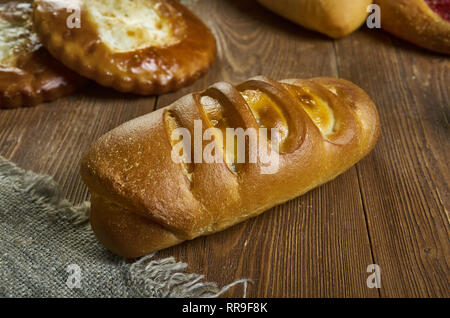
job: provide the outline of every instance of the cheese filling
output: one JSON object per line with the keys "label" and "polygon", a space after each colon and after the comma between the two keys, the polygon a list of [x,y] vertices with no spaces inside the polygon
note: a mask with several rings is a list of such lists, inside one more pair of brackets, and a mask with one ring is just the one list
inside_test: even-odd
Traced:
{"label": "cheese filling", "polygon": [[286,119],[281,110],[271,98],[262,92],[258,90],[244,90],[241,94],[247,103],[260,127],[268,129],[267,134],[270,141],[272,138],[271,133],[271,129],[273,128],[278,130],[280,144],[282,144],[287,137],[289,133],[288,124]]}
{"label": "cheese filling", "polygon": [[0,4],[0,66],[5,67],[15,67],[19,57],[34,51],[38,49],[41,45],[37,36],[32,30],[32,22],[31,18],[32,10],[32,6],[31,2],[22,1],[24,2],[9,2]]}
{"label": "cheese filling", "polygon": [[176,29],[180,27],[179,25],[175,26],[172,21],[174,17],[169,6],[158,1],[144,0],[84,0],[85,6],[91,21],[95,23],[100,38],[105,45],[111,50],[115,52],[128,52],[150,47],[164,47],[172,45],[176,43],[180,40],[175,34]]}
{"label": "cheese filling", "polygon": [[[234,141],[227,143],[227,128],[232,128],[232,124],[230,123],[225,115],[225,110],[219,101],[209,96],[201,96],[200,102],[205,112],[212,127],[212,132],[215,141],[220,149],[224,151],[223,155],[225,161],[233,172],[237,172],[238,169],[237,164],[237,138],[233,135]],[[229,147],[229,145],[233,145],[235,147]]]}
{"label": "cheese filling", "polygon": [[320,98],[310,94],[308,89],[304,87],[305,94],[298,96],[298,98],[303,108],[308,115],[324,136],[327,136],[335,132],[335,125],[336,123],[333,110],[330,107],[327,102]]}

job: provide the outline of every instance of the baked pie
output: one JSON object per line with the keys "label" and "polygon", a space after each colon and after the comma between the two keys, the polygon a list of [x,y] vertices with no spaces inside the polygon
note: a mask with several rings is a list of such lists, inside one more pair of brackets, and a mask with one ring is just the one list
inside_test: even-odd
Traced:
{"label": "baked pie", "polygon": [[40,42],[37,34],[32,31],[32,1],[20,0],[0,2],[0,108],[10,108],[35,105],[45,101],[50,101],[73,92],[84,80],[77,74],[69,70],[49,55]]}
{"label": "baked pie", "polygon": [[381,10],[381,22],[383,29],[398,37],[417,45],[430,50],[441,53],[450,54],[450,0],[375,0],[374,2],[380,6]]}
{"label": "baked pie", "polygon": [[189,10],[175,0],[118,0],[114,1],[104,0],[35,0],[34,22],[36,29],[42,41],[51,54],[73,70],[105,86],[112,87],[121,92],[130,92],[144,95],[151,94],[159,94],[175,90],[192,82],[205,72],[215,59],[216,51],[215,39],[209,29]]}

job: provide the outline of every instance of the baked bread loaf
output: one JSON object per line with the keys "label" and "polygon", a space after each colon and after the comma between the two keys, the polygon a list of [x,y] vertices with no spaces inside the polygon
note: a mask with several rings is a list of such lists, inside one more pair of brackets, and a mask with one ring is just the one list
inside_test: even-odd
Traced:
{"label": "baked bread loaf", "polygon": [[[204,235],[215,233],[257,215],[274,206],[296,197],[334,178],[349,168],[366,155],[375,146],[379,133],[379,117],[375,106],[365,92],[355,85],[342,79],[318,78],[307,80],[294,79],[277,82],[265,77],[256,77],[236,86],[223,82],[214,85],[202,92],[188,95],[169,106],[123,124],[97,140],[84,156],[81,163],[81,176],[91,192],[91,225],[98,239],[111,251],[125,257],[134,258]],[[202,136],[210,129],[215,132],[231,128],[256,129],[261,145],[279,146],[278,167],[270,173],[261,173],[269,161],[247,159],[243,162],[226,154],[230,148],[222,148],[223,142],[217,133],[213,133],[213,144],[217,145],[221,156],[233,159],[209,163],[195,159],[195,147],[183,142],[183,152],[189,160],[178,162],[173,159],[173,152],[180,139],[174,137],[173,130],[182,127],[197,139],[199,122]],[[279,133],[265,137],[258,132],[261,127],[278,129]],[[206,151],[207,138],[200,142],[200,155]],[[246,146],[246,157],[250,158],[250,141]]]}
{"label": "baked bread loaf", "polygon": [[35,28],[45,46],[53,56],[75,71],[105,86],[112,87],[119,91],[145,95],[150,94],[160,94],[177,89],[194,81],[207,70],[215,59],[216,51],[215,39],[209,29],[189,10],[174,0],[75,0],[71,1],[59,0],[36,0],[34,14]]}
{"label": "baked bread loaf", "polygon": [[394,1],[388,0],[375,0],[375,3],[379,5],[381,9],[381,18],[382,28],[396,36],[419,46],[440,53],[450,54],[450,0],[398,0]]}
{"label": "baked bread loaf", "polygon": [[24,106],[32,106],[46,101],[50,101],[71,93],[84,82],[82,78],[65,67],[50,56],[40,42],[32,27],[32,0],[16,0],[14,1],[4,1],[0,3],[0,108],[12,108]]}
{"label": "baked bread loaf", "polygon": [[372,0],[257,0],[263,5],[274,12],[306,28],[323,33],[333,38],[338,38],[343,37],[353,32],[361,26],[368,16],[367,7],[372,4]]}

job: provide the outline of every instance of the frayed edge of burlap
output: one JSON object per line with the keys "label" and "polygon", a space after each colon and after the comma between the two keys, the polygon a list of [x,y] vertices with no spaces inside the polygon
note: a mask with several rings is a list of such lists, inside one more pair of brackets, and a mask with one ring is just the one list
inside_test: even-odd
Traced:
{"label": "frayed edge of burlap", "polygon": [[43,212],[52,217],[67,220],[76,225],[89,225],[89,218],[90,202],[85,202],[74,207],[69,201],[65,199],[59,187],[51,176],[37,174],[30,171],[26,171],[18,167],[13,163],[0,156],[0,179],[8,178],[14,180],[13,186],[17,188],[18,191],[27,193],[33,202],[43,207]]}
{"label": "frayed edge of burlap", "polygon": [[[219,297],[236,285],[243,284],[243,297],[246,297],[248,284],[253,282],[249,279],[241,279],[220,288],[213,282],[204,282],[204,275],[186,272],[188,265],[182,262],[178,262],[172,257],[161,259],[153,259],[156,253],[152,253],[130,264],[123,263],[122,265],[128,268],[129,278],[133,286],[133,290],[142,297],[175,298],[214,298]],[[43,213],[47,214],[52,218],[57,218],[66,220],[77,226],[81,226],[83,231],[87,231],[90,235],[94,236],[89,221],[90,202],[87,202],[74,206],[64,197],[59,187],[51,176],[37,174],[30,171],[26,171],[18,167],[13,163],[0,156],[0,179],[9,178],[14,178],[19,191],[28,193],[32,200],[43,207]]]}
{"label": "frayed edge of burlap", "polygon": [[250,279],[240,279],[222,288],[218,288],[216,283],[204,281],[205,277],[199,274],[185,272],[188,266],[186,263],[178,262],[172,257],[161,259],[153,259],[155,253],[144,257],[130,265],[130,278],[134,285],[140,287],[142,292],[153,297],[166,298],[215,298],[221,296],[231,288],[239,284],[243,284],[243,297],[246,298],[248,284],[252,282]]}

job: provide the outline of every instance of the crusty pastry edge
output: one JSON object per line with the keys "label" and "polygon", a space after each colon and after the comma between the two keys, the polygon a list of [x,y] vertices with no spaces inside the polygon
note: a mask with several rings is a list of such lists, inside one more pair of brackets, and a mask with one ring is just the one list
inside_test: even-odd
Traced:
{"label": "crusty pastry edge", "polygon": [[[211,52],[209,52],[207,62],[194,72],[181,77],[175,76],[168,81],[163,83],[157,79],[151,82],[147,80],[142,81],[140,77],[124,77],[123,74],[115,74],[90,65],[86,66],[82,59],[71,52],[72,48],[65,43],[63,38],[58,33],[52,32],[52,28],[49,22],[41,19],[35,11],[34,18],[34,27],[39,36],[41,41],[51,54],[54,57],[60,61],[66,66],[87,78],[94,80],[104,86],[111,87],[123,93],[133,93],[141,95],[158,95],[174,91],[191,84],[207,72],[215,60],[217,51],[214,38],[211,32],[209,35],[213,40],[213,46]],[[197,19],[187,8],[183,7],[184,10]],[[183,6],[177,3],[178,8]],[[37,4],[35,1],[35,9]],[[206,26],[204,27],[210,32]]]}
{"label": "crusty pastry edge", "polygon": [[450,54],[450,22],[445,20],[435,12],[422,0],[375,0],[376,4],[380,5],[381,9],[381,21],[383,29],[402,39],[426,49],[440,53]]}
{"label": "crusty pastry edge", "polygon": [[32,107],[44,103],[53,101],[66,96],[70,95],[76,91],[78,87],[82,86],[87,81],[80,77],[71,81],[70,79],[65,85],[61,85],[57,87],[52,87],[46,90],[41,80],[35,78],[33,74],[26,73],[28,74],[19,75],[27,79],[28,85],[13,88],[5,90],[0,90],[0,109],[10,109],[24,107]]}

